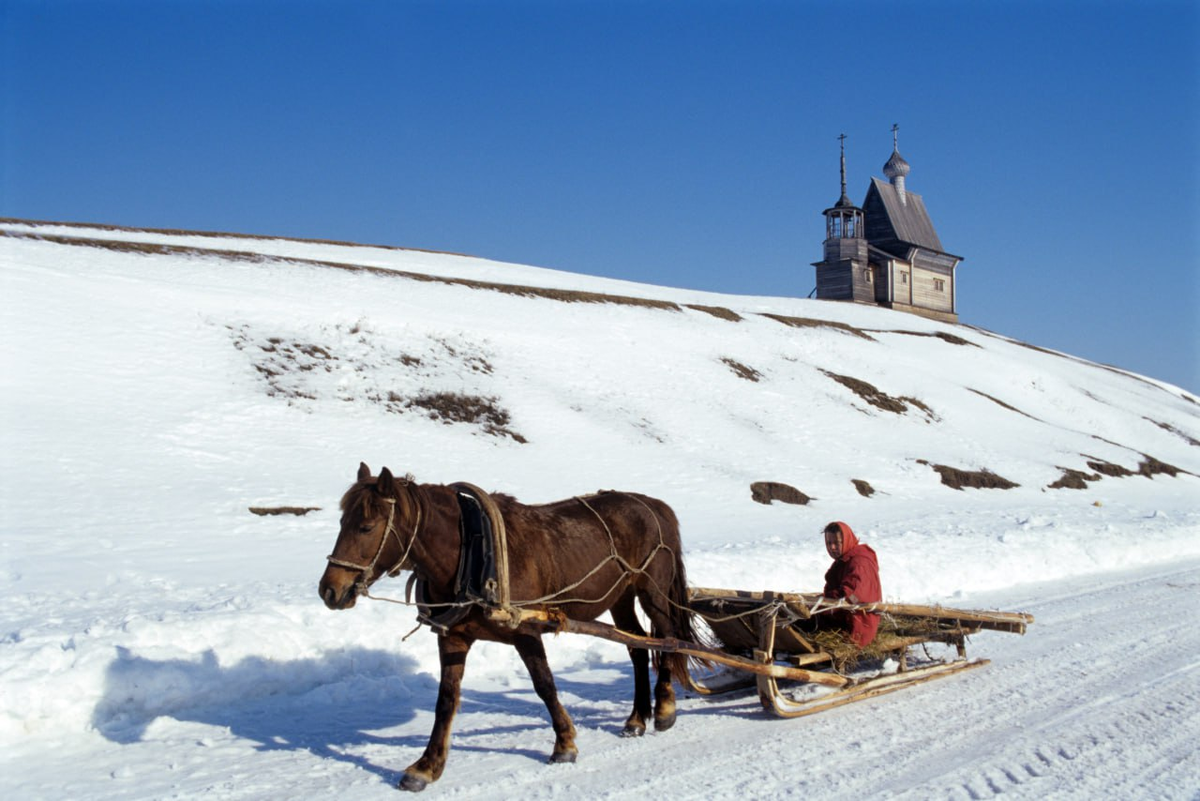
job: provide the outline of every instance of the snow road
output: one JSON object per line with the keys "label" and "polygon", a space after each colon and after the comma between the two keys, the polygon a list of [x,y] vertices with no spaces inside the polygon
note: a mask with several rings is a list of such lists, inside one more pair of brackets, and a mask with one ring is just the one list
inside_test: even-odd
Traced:
{"label": "snow road", "polygon": [[504,774],[507,795],[591,797],[596,790],[585,776],[613,771],[628,776],[625,789],[607,788],[596,797],[760,797],[762,788],[791,788],[797,796],[818,792],[824,797],[988,798],[999,795],[1038,798],[1134,797],[1151,787],[1159,798],[1196,798],[1200,792],[1200,714],[1200,634],[1193,620],[1200,594],[1200,563],[1192,562],[1169,570],[1155,569],[1011,592],[979,600],[1003,608],[1033,612],[1038,619],[1024,638],[986,631],[972,640],[971,655],[992,658],[992,664],[976,671],[807,718],[785,721],[765,717],[752,691],[714,700],[699,698],[682,701],[679,722],[672,731],[633,743],[615,737],[622,716],[615,713],[605,729],[581,740],[581,761],[570,769],[508,770],[505,766],[533,741],[549,749],[548,731],[522,732],[510,739],[518,754],[489,753],[495,745],[474,745],[472,731],[493,732],[497,723],[484,712],[464,714],[443,790],[470,796],[485,795]]}
{"label": "snow road", "polygon": [[[561,692],[579,730],[580,761],[572,766],[545,765],[553,738],[544,711],[523,674],[488,670],[490,657],[508,658],[498,646],[477,645],[468,663],[464,695],[446,775],[425,792],[429,798],[748,798],[819,793],[825,798],[1078,798],[1119,797],[1196,798],[1200,789],[1200,715],[1200,631],[1193,621],[1200,585],[1200,559],[1180,563],[969,598],[969,606],[1030,611],[1038,618],[1025,637],[985,631],[971,640],[970,655],[993,660],[986,668],[802,719],[780,720],[765,716],[751,690],[714,698],[681,697],[678,723],[671,731],[631,741],[618,737],[632,687],[622,648],[598,640],[588,657],[556,672]],[[402,676],[382,678],[376,666],[305,694],[194,708],[158,717],[135,729],[114,729],[86,750],[74,745],[57,756],[39,755],[36,770],[26,761],[14,797],[207,798],[397,798],[395,783],[404,767],[418,756],[428,734],[437,684],[403,653],[427,648],[433,638],[423,630],[405,644],[388,647]],[[82,783],[81,764],[102,765],[113,756],[120,760],[91,784]],[[582,646],[578,637],[548,642],[550,656]],[[399,609],[384,616],[408,617]]]}

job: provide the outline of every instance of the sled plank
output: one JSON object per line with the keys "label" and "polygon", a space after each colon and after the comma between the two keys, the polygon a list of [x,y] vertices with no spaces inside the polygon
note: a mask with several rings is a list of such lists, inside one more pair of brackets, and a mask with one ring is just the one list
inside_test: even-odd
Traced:
{"label": "sled plank", "polygon": [[821,593],[794,593],[770,591],[749,591],[708,588],[690,588],[689,599],[692,604],[708,601],[723,601],[757,603],[765,606],[775,602],[784,604],[804,618],[810,617],[814,610],[842,609],[849,611],[863,611],[977,624],[979,628],[1024,634],[1027,625],[1034,622],[1033,615],[1026,613],[959,609],[937,605],[926,605],[887,603],[852,604],[841,600],[834,605],[821,604]]}

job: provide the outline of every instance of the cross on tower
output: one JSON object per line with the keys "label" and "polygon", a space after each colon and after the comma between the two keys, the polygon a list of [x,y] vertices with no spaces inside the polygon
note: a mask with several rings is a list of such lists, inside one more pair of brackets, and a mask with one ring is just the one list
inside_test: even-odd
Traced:
{"label": "cross on tower", "polygon": [[898,132],[899,128],[898,124],[894,123],[892,127],[894,147],[894,151],[898,151]]}

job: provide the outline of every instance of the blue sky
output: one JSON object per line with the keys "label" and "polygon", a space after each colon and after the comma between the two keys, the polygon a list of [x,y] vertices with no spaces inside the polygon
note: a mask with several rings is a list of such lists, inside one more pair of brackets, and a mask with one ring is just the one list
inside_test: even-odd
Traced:
{"label": "blue sky", "polygon": [[1200,7],[1193,2],[681,2],[255,2],[0,0],[0,216],[311,237],[447,250],[577,272],[721,292],[807,296],[825,232],[820,212],[838,198],[837,134],[846,133],[850,195],[859,202],[891,153],[891,125],[900,124],[900,151],[912,166],[907,188],[923,196],[946,249],[958,255],[961,321],[1200,390]]}

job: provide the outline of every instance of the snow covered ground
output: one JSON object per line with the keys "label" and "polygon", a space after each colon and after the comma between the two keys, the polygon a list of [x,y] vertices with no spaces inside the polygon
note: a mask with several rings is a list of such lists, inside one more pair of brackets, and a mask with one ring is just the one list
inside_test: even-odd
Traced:
{"label": "snow covered ground", "polygon": [[[447,797],[776,797],[1200,797],[1199,638],[1191,621],[1200,606],[1200,404],[1185,390],[980,331],[873,308],[784,298],[726,296],[639,285],[446,254],[295,241],[126,231],[0,221],[0,587],[0,773],[7,798],[257,798],[392,797],[399,772],[421,752],[431,723],[437,659],[434,637],[414,627],[412,610],[380,602],[333,614],[317,598],[316,583],[337,532],[337,502],[361,460],[437,484],[462,479],[535,503],[605,488],[635,489],[666,499],[679,514],[692,584],[750,589],[817,590],[827,561],[818,532],[829,519],[845,519],[879,554],[887,599],[1030,611],[1038,617],[1026,637],[989,633],[973,638],[971,653],[994,661],[982,670],[801,720],[767,719],[751,694],[684,699],[676,728],[632,742],[617,737],[633,692],[622,647],[565,634],[546,645],[566,704],[580,732],[578,764],[546,767],[553,733],[514,651],[484,644],[472,651],[447,774],[426,792]],[[490,414],[473,423],[431,419],[428,399],[438,392],[473,400]],[[943,484],[934,466],[1002,476],[1017,488],[957,490]],[[814,498],[807,506],[751,501],[752,481],[786,482]],[[248,506],[321,506],[306,516],[254,516]],[[642,305],[560,293],[565,290],[658,301]],[[1085,488],[1049,488],[1073,470]],[[403,595],[400,578],[378,584],[380,594]],[[561,291],[515,295],[508,284]]]}

